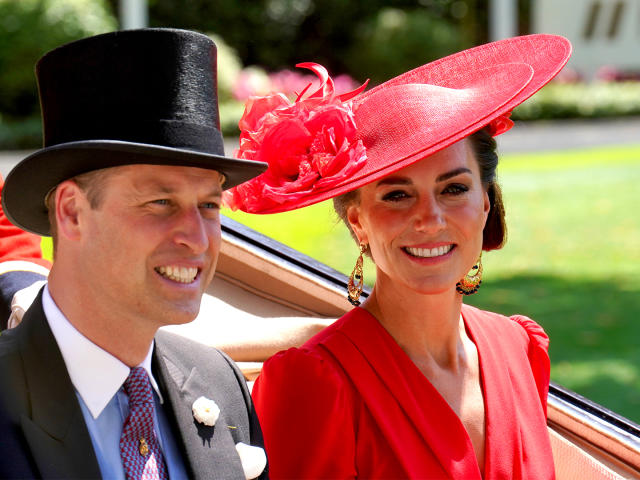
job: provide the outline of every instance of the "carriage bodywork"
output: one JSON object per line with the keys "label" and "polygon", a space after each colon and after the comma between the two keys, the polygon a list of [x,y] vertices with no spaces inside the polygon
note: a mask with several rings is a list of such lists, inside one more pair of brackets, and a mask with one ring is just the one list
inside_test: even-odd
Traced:
{"label": "carriage bodywork", "polygon": [[[342,274],[311,258],[224,216],[222,222],[223,239],[216,275],[207,292],[235,311],[239,310],[261,317],[266,321],[275,317],[313,317],[336,318],[351,308],[345,296],[347,278]],[[558,479],[577,479],[581,480],[600,479],[640,478],[640,426],[556,384],[551,384],[548,401],[548,426],[552,442]],[[239,362],[248,380],[255,378],[261,369],[258,362]]]}

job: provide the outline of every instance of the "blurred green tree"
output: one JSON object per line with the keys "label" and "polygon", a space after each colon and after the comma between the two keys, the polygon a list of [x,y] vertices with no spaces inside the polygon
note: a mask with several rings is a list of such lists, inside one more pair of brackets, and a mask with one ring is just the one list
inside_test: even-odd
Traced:
{"label": "blurred green tree", "polygon": [[[486,23],[486,0],[216,0],[191,0],[187,3],[173,0],[149,0],[150,26],[169,26],[215,33],[224,39],[236,52],[244,65],[260,65],[271,71],[288,68],[301,61],[313,61],[325,65],[332,74],[347,73],[360,81],[369,76],[373,79],[386,79],[399,72],[477,42],[477,34],[486,30],[482,22]],[[118,0],[109,0],[113,8],[117,7]],[[394,25],[390,28],[389,19]]]}
{"label": "blurred green tree", "polygon": [[0,111],[2,115],[1,121],[31,116],[38,113],[38,103],[34,70],[34,65],[38,58],[47,51],[64,43],[87,36],[114,30],[118,24],[106,0],[0,0]]}
{"label": "blurred green tree", "polygon": [[385,8],[378,11],[377,15],[360,24],[353,43],[347,54],[347,62],[355,72],[366,72],[374,83],[379,83],[425,63],[471,46],[472,42],[460,27],[427,9],[411,9]]}

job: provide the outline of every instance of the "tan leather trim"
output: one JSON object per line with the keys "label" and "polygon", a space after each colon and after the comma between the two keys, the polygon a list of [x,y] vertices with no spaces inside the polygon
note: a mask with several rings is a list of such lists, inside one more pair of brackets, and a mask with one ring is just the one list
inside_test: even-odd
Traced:
{"label": "tan leather trim", "polygon": [[550,397],[548,408],[548,425],[556,432],[575,446],[585,452],[585,455],[595,459],[615,472],[624,476],[621,478],[635,478],[640,479],[640,446],[636,441],[626,438],[624,432],[617,432],[615,428],[607,429],[600,427],[598,422],[589,422],[586,417],[575,415],[568,409],[563,407],[562,403]]}
{"label": "tan leather trim", "polygon": [[308,312],[312,315],[328,317],[336,317],[340,316],[349,309],[350,305],[346,299],[346,293],[326,285],[318,283],[316,279],[301,271],[290,268],[267,257],[250,250],[243,245],[225,237],[221,247],[216,274],[228,281],[233,280],[234,284],[251,291],[276,302],[281,302],[293,308]]}
{"label": "tan leather trim", "polygon": [[585,451],[584,447],[571,442],[576,439],[574,438],[570,441],[565,435],[569,432],[564,432],[562,435],[550,428],[549,431],[553,454],[557,480],[617,480],[625,478]]}

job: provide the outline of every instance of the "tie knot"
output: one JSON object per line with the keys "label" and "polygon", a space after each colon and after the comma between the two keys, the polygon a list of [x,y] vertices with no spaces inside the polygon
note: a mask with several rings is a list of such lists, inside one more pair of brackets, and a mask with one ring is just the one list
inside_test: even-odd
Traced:
{"label": "tie knot", "polygon": [[133,405],[149,403],[153,403],[153,397],[152,388],[146,370],[141,367],[136,367],[131,370],[129,375],[125,381],[123,386],[125,391],[129,398],[129,404]]}

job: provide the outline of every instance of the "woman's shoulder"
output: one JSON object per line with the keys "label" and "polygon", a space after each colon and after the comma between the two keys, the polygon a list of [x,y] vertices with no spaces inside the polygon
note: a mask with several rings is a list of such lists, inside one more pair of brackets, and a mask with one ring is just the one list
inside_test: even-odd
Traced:
{"label": "woman's shoulder", "polygon": [[463,305],[463,315],[466,319],[473,318],[483,329],[491,329],[503,335],[508,333],[520,339],[532,348],[540,348],[546,351],[548,349],[549,339],[542,326],[527,316],[517,314],[510,316],[506,316],[498,313],[482,310],[472,306],[467,305]]}
{"label": "woman's shoulder", "polygon": [[310,339],[303,345],[278,352],[267,360],[262,367],[261,377],[273,377],[278,376],[278,372],[285,372],[289,378],[304,378],[309,379],[319,377],[326,378],[337,371],[337,365],[335,361],[323,346],[324,342],[337,332],[337,325],[342,319],[338,319],[335,323],[327,327]]}
{"label": "woman's shoulder", "polygon": [[[352,384],[338,363],[328,353],[318,346],[292,348],[277,353],[264,363],[260,374],[253,385],[252,396],[258,413],[278,411],[283,398],[298,406],[305,405],[304,410],[318,413],[330,411],[333,416],[337,410],[353,403],[354,395]],[[292,412],[282,412],[282,416],[288,417]],[[346,411],[340,415],[347,415]]]}
{"label": "woman's shoulder", "polygon": [[372,318],[364,309],[356,307],[346,313],[330,325],[326,327],[308,340],[301,348],[312,351],[323,348],[321,346],[329,342],[332,337],[336,335],[344,334],[355,329],[362,327],[362,323],[371,322]]}
{"label": "woman's shoulder", "polygon": [[275,354],[264,363],[260,377],[261,383],[296,385],[303,384],[307,385],[314,384],[313,389],[323,388],[334,390],[349,384],[348,377],[339,362],[326,345],[331,342],[333,336],[344,334],[344,330],[352,327],[352,322],[361,320],[362,314],[358,309],[354,309],[343,316],[314,336],[300,347],[287,349]]}
{"label": "woman's shoulder", "polygon": [[282,369],[291,372],[303,372],[308,375],[325,370],[327,363],[331,363],[329,358],[323,350],[317,345],[305,345],[301,347],[295,347],[284,350],[277,353],[264,362],[262,369],[262,373]]}

